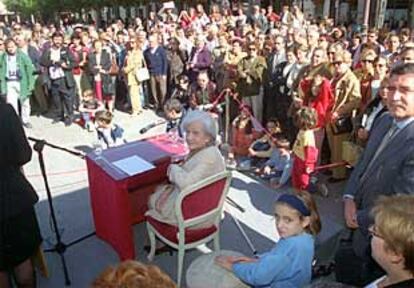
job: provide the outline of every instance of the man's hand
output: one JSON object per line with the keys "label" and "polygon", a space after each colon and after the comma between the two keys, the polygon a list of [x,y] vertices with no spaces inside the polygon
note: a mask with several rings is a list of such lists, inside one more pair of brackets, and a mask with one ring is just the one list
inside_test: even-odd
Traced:
{"label": "man's hand", "polygon": [[356,218],[357,215],[356,210],[357,212],[355,201],[352,199],[346,198],[344,201],[344,215],[347,227],[354,229],[358,228],[357,217]]}
{"label": "man's hand", "polygon": [[273,169],[269,166],[265,166],[263,172],[265,175],[269,175],[271,173],[271,169]]}

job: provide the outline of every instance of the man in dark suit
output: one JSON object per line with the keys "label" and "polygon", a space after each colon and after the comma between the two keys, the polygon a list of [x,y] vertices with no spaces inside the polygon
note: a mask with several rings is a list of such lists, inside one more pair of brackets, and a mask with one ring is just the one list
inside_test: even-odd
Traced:
{"label": "man in dark suit", "polygon": [[377,199],[382,195],[409,194],[414,196],[414,64],[404,64],[393,69],[388,88],[388,106],[390,113],[381,117],[374,126],[365,150],[359,162],[352,173],[344,192],[344,199],[345,207],[344,211],[347,228],[352,229],[352,249],[348,249],[346,256],[340,248],[336,253],[337,271],[337,280],[353,285],[362,286],[377,278],[381,272],[373,263],[370,252],[368,227],[374,223],[370,217],[370,211]]}
{"label": "man in dark suit", "polygon": [[64,121],[66,126],[71,125],[73,120],[73,103],[75,92],[75,82],[72,71],[75,65],[74,57],[68,48],[62,46],[63,42],[63,35],[56,31],[52,36],[52,46],[44,51],[41,57],[40,64],[45,67],[48,71],[47,75],[50,81],[50,91],[57,111],[56,112],[54,123],[61,121]]}
{"label": "man in dark suit", "polygon": [[166,52],[164,48],[159,45],[158,40],[157,34],[149,35],[149,47],[144,53],[145,60],[149,70],[150,76],[150,81],[151,93],[154,101],[155,107],[158,112],[162,111],[167,92],[167,83],[168,61]]}
{"label": "man in dark suit", "polygon": [[264,120],[266,121],[271,118],[276,116],[276,108],[275,110],[276,103],[275,90],[277,86],[277,81],[278,75],[280,75],[279,71],[285,67],[278,66],[282,63],[286,61],[285,48],[285,42],[282,36],[275,37],[274,46],[272,51],[270,55],[266,58],[267,66],[265,75],[264,88],[264,93],[263,104],[264,112],[263,110]]}

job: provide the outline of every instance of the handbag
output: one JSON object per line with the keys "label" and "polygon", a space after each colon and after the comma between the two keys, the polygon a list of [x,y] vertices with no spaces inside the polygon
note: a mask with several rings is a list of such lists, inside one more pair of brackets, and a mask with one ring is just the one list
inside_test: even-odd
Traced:
{"label": "handbag", "polygon": [[352,141],[343,141],[342,144],[342,159],[354,167],[358,161],[363,150],[363,148],[354,142]]}
{"label": "handbag", "polygon": [[112,58],[111,62],[111,66],[109,71],[109,75],[114,76],[118,75],[119,73],[119,66],[117,65],[115,57],[110,57]]}
{"label": "handbag", "polygon": [[332,126],[334,135],[348,133],[352,132],[353,128],[352,117],[350,116],[344,116],[339,118],[338,118]]}
{"label": "handbag", "polygon": [[141,83],[150,79],[150,76],[149,71],[146,65],[144,59],[143,62],[144,66],[140,68],[136,69],[135,74],[136,80]]}

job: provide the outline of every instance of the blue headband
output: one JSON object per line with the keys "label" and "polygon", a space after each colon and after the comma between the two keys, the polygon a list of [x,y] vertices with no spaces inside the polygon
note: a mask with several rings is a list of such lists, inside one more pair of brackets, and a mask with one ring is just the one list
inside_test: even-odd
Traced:
{"label": "blue headband", "polygon": [[277,202],[280,202],[285,203],[289,205],[293,208],[297,210],[304,216],[310,216],[311,214],[309,210],[303,202],[303,201],[296,196],[295,195],[287,194],[282,194],[277,200]]}

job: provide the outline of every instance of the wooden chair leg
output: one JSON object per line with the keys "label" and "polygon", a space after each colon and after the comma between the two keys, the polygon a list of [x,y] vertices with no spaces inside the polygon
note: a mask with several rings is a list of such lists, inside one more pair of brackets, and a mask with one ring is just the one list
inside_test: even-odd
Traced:
{"label": "wooden chair leg", "polygon": [[149,261],[153,261],[155,255],[156,247],[156,239],[155,234],[147,225],[147,229],[150,242],[150,251],[147,257],[147,258]]}
{"label": "wooden chair leg", "polygon": [[214,240],[214,249],[216,252],[220,250],[220,241],[219,232],[217,232],[215,236],[213,242]]}
{"label": "wooden chair leg", "polygon": [[177,283],[178,287],[181,287],[182,271],[184,259],[185,251],[184,247],[179,247],[178,254],[178,264],[177,279]]}

